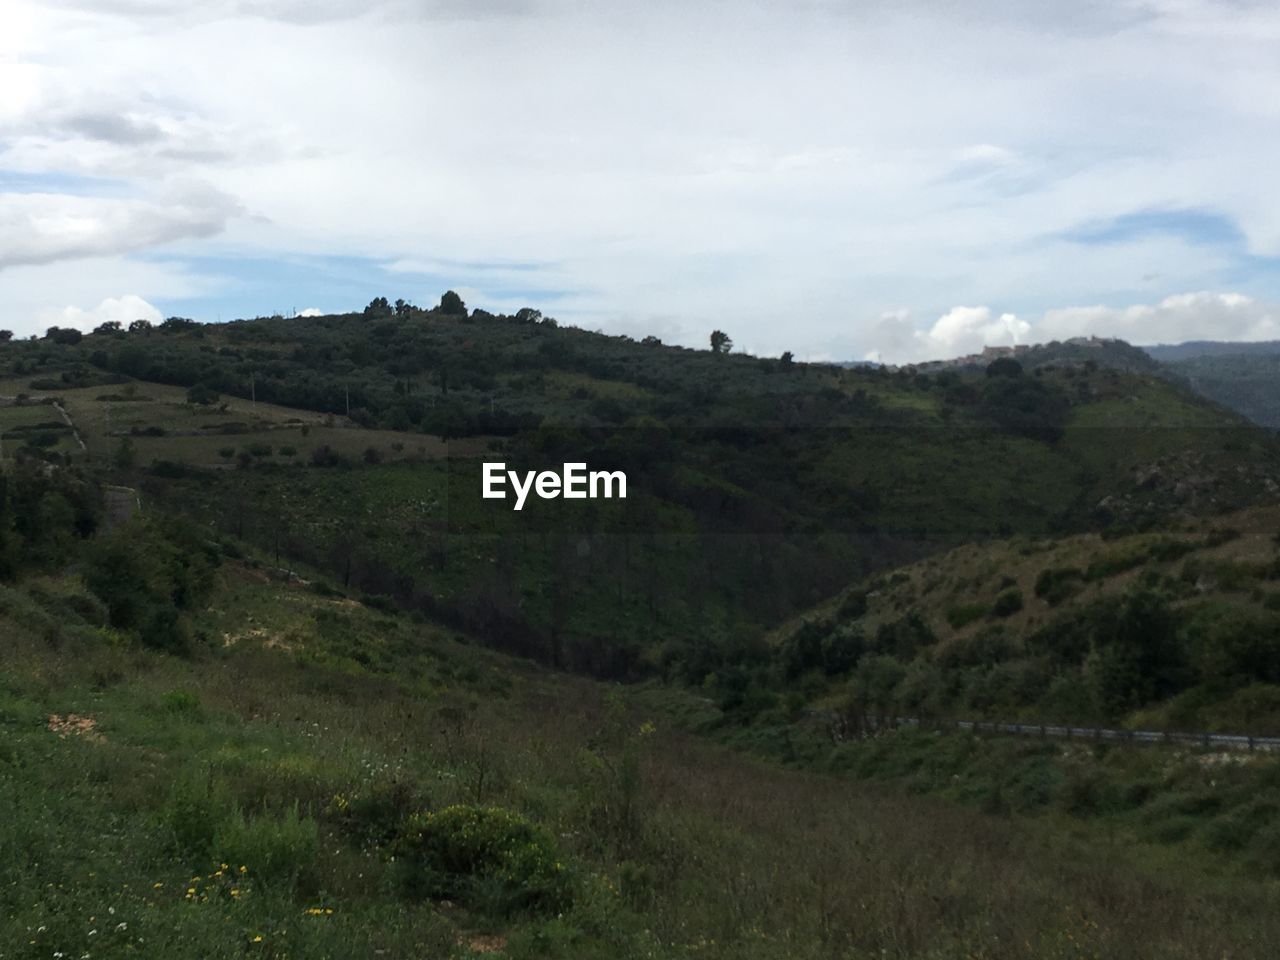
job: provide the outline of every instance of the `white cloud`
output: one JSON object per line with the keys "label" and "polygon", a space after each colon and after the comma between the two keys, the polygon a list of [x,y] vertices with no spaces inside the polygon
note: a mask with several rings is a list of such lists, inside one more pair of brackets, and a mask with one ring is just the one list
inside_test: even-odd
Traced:
{"label": "white cloud", "polygon": [[1032,331],[1032,325],[1010,313],[996,315],[986,306],[955,306],[925,329],[916,329],[909,312],[902,310],[882,315],[874,328],[877,337],[872,350],[864,354],[864,358],[890,363],[899,363],[948,358],[980,352],[984,346],[1009,345],[1026,342]]}
{"label": "white cloud", "polygon": [[155,200],[91,197],[44,193],[0,194],[0,268],[145,249],[180,239],[209,236],[221,231],[235,210],[235,204],[219,192],[197,185],[187,185],[166,191]]}
{"label": "white cloud", "polygon": [[[1176,290],[1237,290],[1265,301],[1266,279],[1241,283],[1242,253],[1153,236],[1104,247],[1045,240],[1078,225],[1146,209],[1204,209],[1238,223],[1253,257],[1280,255],[1280,195],[1270,183],[1280,140],[1280,74],[1274,5],[1192,0],[1027,4],[996,0],[931,5],[764,0],[732,14],[718,1],[582,4],[574,0],[372,0],[216,0],[202,5],[163,0],[5,0],[0,40],[0,170],[119,179],[119,196],[0,193],[0,265],[116,255],[185,239],[188,252],[230,256],[357,255],[400,267],[396,294],[433,302],[412,276],[424,264],[491,310],[532,304],[569,322],[701,345],[715,326],[765,353],[942,355],[990,338],[1012,338],[1050,306],[1098,302],[1158,304]],[[1235,329],[1240,313],[1203,307],[1157,314],[1198,318],[1197,337]],[[11,283],[0,312],[46,304],[49,291]],[[105,279],[75,303],[94,303],[125,288],[157,301],[158,291]],[[217,194],[162,197],[152,184],[207,183]],[[1087,321],[1142,327],[1143,321],[1113,311]],[[470,269],[473,263],[540,265],[534,271]],[[277,302],[308,302],[321,293],[290,289]],[[1087,326],[1080,313],[1043,323]],[[906,308],[908,320],[863,320]],[[950,304],[1001,304],[956,312]],[[910,317],[939,318],[917,330]]]}
{"label": "white cloud", "polygon": [[126,327],[135,320],[142,319],[155,323],[163,319],[163,314],[154,306],[135,294],[126,294],[122,296],[102,300],[97,306],[87,309],[72,305],[57,311],[45,311],[36,322],[46,328],[51,326],[70,327],[88,333],[105,322],[117,322]]}
{"label": "white cloud", "polygon": [[1041,339],[1064,339],[1068,337],[1093,334],[1115,336],[1137,344],[1175,343],[1196,339],[1212,339],[1232,341],[1259,341],[1280,339],[1280,305],[1260,301],[1238,293],[1195,292],[1170,296],[1153,305],[1138,304],[1122,308],[1095,306],[1049,310],[1036,326],[1036,335]]}
{"label": "white cloud", "polygon": [[323,316],[324,312],[320,308],[314,307],[308,307],[300,311],[298,315],[305,318]]}
{"label": "white cloud", "polygon": [[908,310],[889,311],[867,326],[870,349],[860,354],[866,359],[898,364],[959,357],[981,352],[983,347],[1046,342],[1082,336],[1118,337],[1135,344],[1176,343],[1205,338],[1228,341],[1280,340],[1280,304],[1264,302],[1238,293],[1193,292],[1169,296],[1156,303],[1113,307],[1098,305],[1051,309],[1032,322],[1006,312],[997,316],[988,306],[956,306],[927,326],[920,329]]}
{"label": "white cloud", "polygon": [[[86,306],[113,300],[124,301],[125,307],[138,306],[121,295],[120,291],[147,291],[136,295],[148,303],[161,299],[183,301],[210,295],[217,281],[191,272],[178,263],[129,260],[121,256],[18,266],[0,271],[0,328],[12,330],[19,337],[42,333],[51,325],[71,325],[66,316],[67,304],[74,304],[86,314],[96,315],[99,308]],[[126,315],[129,322],[139,317]]]}

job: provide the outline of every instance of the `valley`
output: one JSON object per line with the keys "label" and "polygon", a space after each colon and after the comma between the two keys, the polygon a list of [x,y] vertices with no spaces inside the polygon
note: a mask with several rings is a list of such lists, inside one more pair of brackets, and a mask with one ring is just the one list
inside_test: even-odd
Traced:
{"label": "valley", "polygon": [[[671,348],[519,319],[415,310],[393,320],[356,315],[102,331],[73,344],[36,340],[0,344],[3,493],[0,497],[1,789],[15,814],[2,851],[4,956],[124,955],[322,957],[492,954],[515,957],[1267,957],[1280,945],[1280,759],[1192,743],[1144,746],[997,735],[956,725],[998,723],[1280,736],[1280,440],[1159,372],[1062,354],[928,373],[825,366]],[[491,501],[482,496],[484,462],[557,471],[569,462],[626,474],[627,499]],[[107,510],[108,488],[139,507]]]}

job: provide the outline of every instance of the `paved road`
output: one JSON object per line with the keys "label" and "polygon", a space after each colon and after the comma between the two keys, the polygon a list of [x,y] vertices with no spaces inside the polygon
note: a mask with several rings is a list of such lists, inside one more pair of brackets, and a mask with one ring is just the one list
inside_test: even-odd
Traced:
{"label": "paved road", "polygon": [[[1031,724],[994,721],[932,720],[927,725],[945,729],[950,728],[975,732],[1022,736],[1049,737],[1072,740],[1107,742],[1122,744],[1167,744],[1241,751],[1280,752],[1280,737],[1243,734],[1227,734],[1132,730],[1056,724]],[[916,717],[876,718],[875,727],[882,728],[919,726],[922,722]],[[829,719],[838,721],[833,713]]]}

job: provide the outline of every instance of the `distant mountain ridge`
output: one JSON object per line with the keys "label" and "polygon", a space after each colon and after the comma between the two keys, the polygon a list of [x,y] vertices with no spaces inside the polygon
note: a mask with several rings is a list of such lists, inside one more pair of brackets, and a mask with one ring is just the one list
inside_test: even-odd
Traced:
{"label": "distant mountain ridge", "polygon": [[1153,358],[1164,363],[1172,363],[1184,360],[1203,357],[1244,356],[1263,356],[1280,355],[1280,341],[1265,341],[1243,342],[1199,340],[1173,344],[1159,344],[1139,347]]}
{"label": "distant mountain ridge", "polygon": [[934,373],[946,370],[973,370],[983,368],[997,359],[1012,358],[1028,369],[1050,366],[1066,367],[1079,366],[1092,361],[1096,366],[1130,372],[1152,373],[1160,371],[1160,364],[1143,350],[1120,339],[1089,336],[1038,344],[1018,344],[1010,346],[986,346],[981,352],[953,358],[904,365],[900,368],[919,373]]}
{"label": "distant mountain ridge", "polygon": [[1198,394],[1269,429],[1280,430],[1280,341],[1237,342],[1202,340],[1181,343],[1138,346],[1116,338],[1090,336],[1046,343],[985,347],[981,352],[948,359],[909,364],[893,368],[919,374],[933,374],[947,371],[970,372],[983,369],[997,359],[1012,358],[1028,370],[1051,368],[1096,368],[1159,376],[1191,388]]}

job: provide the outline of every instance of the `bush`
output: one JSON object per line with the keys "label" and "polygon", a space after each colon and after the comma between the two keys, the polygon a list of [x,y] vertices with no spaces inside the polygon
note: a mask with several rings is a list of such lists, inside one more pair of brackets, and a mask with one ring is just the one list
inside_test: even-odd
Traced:
{"label": "bush", "polygon": [[998,596],[991,609],[991,614],[1002,618],[1007,617],[1023,609],[1024,604],[1021,590],[1014,588],[1003,592]]}
{"label": "bush", "polygon": [[1044,600],[1052,606],[1062,602],[1078,593],[1083,586],[1084,572],[1077,568],[1046,568],[1038,575],[1034,589],[1036,596]]}
{"label": "bush", "polygon": [[553,913],[564,911],[572,902],[572,883],[550,834],[515,813],[501,808],[454,805],[433,813],[411,817],[395,845],[402,889],[407,896],[454,899],[492,915],[505,916],[524,912]]}
{"label": "bush", "polygon": [[176,689],[166,692],[160,699],[160,708],[162,712],[177,716],[200,717],[203,713],[199,698],[192,692],[182,689]]}
{"label": "bush", "polygon": [[946,614],[947,621],[953,629],[959,629],[987,615],[991,608],[985,603],[977,602],[957,605],[948,610]]}
{"label": "bush", "polygon": [[193,404],[208,406],[218,402],[220,396],[218,392],[206,384],[197,384],[188,389],[187,402]]}
{"label": "bush", "polygon": [[187,777],[175,783],[160,813],[160,822],[172,845],[178,852],[188,857],[188,862],[193,865],[211,858],[215,838],[222,824],[230,815],[233,808],[226,791],[207,777]]}
{"label": "bush", "polygon": [[264,814],[249,818],[238,812],[223,820],[215,835],[214,846],[218,859],[230,864],[245,865],[257,876],[270,880],[296,881],[308,879],[313,871],[319,852],[319,835],[316,820],[301,816],[295,805],[280,818]]}
{"label": "bush", "polygon": [[394,840],[413,811],[421,809],[427,799],[411,784],[403,780],[364,782],[349,792],[336,794],[325,809],[326,817],[363,845],[372,846],[380,845]]}
{"label": "bush", "polygon": [[322,445],[313,449],[311,456],[312,465],[318,467],[335,467],[340,465],[344,462],[342,456],[328,445]]}

